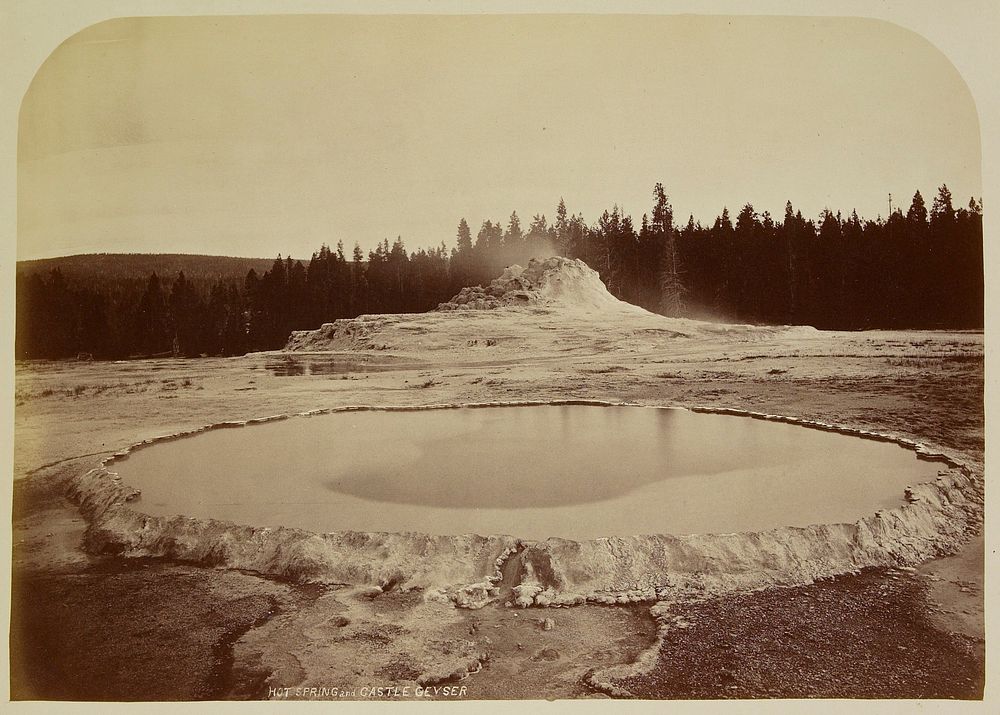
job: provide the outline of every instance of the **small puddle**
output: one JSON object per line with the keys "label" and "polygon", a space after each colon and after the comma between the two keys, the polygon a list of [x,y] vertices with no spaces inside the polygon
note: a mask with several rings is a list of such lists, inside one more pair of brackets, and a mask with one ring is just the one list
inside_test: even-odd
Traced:
{"label": "small puddle", "polygon": [[674,409],[572,405],[391,411],[375,410],[340,412],[216,430],[139,449],[110,467],[143,493],[135,508],[153,515],[184,515],[256,525],[297,527],[316,532],[347,530],[444,534],[508,534],[533,540],[554,536],[575,539],[644,534],[727,533],[823,523],[852,522],[875,511],[902,505],[904,486],[934,479],[939,465],[921,460],[899,445],[790,424]]}
{"label": "small puddle", "polygon": [[283,377],[309,375],[338,375],[354,373],[369,373],[426,368],[425,363],[411,361],[384,359],[375,360],[365,357],[319,355],[319,356],[286,356],[268,360],[264,363],[264,367],[277,377]]}

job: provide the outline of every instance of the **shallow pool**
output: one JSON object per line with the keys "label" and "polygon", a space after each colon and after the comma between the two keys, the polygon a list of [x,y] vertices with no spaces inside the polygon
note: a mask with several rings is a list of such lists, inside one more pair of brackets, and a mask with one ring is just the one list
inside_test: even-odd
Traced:
{"label": "shallow pool", "polygon": [[755,531],[780,526],[846,522],[902,503],[904,486],[935,478],[938,465],[917,459],[914,452],[893,444],[783,423],[673,409],[576,405],[339,412],[209,431],[139,449],[109,467],[143,492],[135,508],[152,515],[184,515],[256,525],[298,527],[317,532],[349,530],[454,534],[508,534],[535,540],[553,536],[574,539],[659,533],[677,534]]}

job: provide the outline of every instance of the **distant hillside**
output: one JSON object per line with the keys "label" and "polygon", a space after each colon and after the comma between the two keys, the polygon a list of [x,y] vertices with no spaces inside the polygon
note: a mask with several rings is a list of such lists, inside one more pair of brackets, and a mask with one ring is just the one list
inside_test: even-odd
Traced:
{"label": "distant hillside", "polygon": [[69,285],[96,288],[101,285],[138,280],[145,281],[153,271],[168,284],[183,270],[186,278],[202,291],[218,282],[242,284],[248,272],[253,268],[260,276],[273,265],[274,258],[250,258],[202,255],[170,254],[84,254],[72,256],[24,261],[17,262],[17,271],[28,277],[35,274],[46,275],[53,269],[58,268]]}

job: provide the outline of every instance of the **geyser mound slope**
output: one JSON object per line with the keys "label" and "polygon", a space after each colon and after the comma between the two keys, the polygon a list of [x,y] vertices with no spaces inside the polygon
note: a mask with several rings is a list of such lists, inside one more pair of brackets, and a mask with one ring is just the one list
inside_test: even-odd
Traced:
{"label": "geyser mound slope", "polygon": [[544,306],[570,310],[597,311],[617,311],[640,315],[651,315],[648,311],[615,298],[607,289],[596,272],[580,260],[561,257],[551,257],[543,260],[532,259],[526,268],[516,265],[509,266],[485,288],[481,286],[466,287],[450,300],[437,306],[439,311],[463,310],[490,310],[513,306]]}
{"label": "geyser mound slope", "polygon": [[603,352],[629,351],[654,345],[674,352],[680,343],[703,337],[712,341],[713,349],[725,349],[724,345],[768,341],[778,336],[809,337],[817,332],[811,327],[759,326],[718,323],[662,316],[618,299],[607,290],[598,273],[578,259],[553,257],[542,260],[532,258],[527,267],[510,266],[487,286],[467,287],[432,312],[411,314],[373,314],[326,323],[316,330],[293,331],[284,349],[288,352],[391,351],[418,359],[429,351],[451,350],[468,354],[469,348],[490,347],[493,358],[509,350],[511,358],[555,353],[565,356],[572,352],[591,352],[599,347]]}

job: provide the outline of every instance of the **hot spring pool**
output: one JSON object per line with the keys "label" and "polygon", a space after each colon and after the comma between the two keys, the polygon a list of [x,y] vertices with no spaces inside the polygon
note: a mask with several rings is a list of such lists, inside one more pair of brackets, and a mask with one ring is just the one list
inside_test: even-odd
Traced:
{"label": "hot spring pool", "polygon": [[574,540],[643,534],[725,533],[824,523],[852,522],[879,509],[901,505],[905,486],[935,478],[938,467],[899,445],[784,423],[674,409],[572,405],[404,410],[347,411],[213,430],[135,450],[109,467],[143,494],[134,507],[150,515],[185,515],[262,526],[290,526],[318,532],[349,530],[441,534],[507,534],[530,539],[560,537]]}

